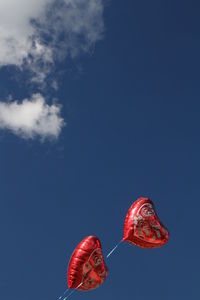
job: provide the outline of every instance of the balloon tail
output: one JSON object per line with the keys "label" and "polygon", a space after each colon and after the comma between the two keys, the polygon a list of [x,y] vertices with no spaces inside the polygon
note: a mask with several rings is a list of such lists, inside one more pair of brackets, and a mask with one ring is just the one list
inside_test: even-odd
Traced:
{"label": "balloon tail", "polygon": [[121,240],[109,253],[106,257],[107,258],[109,258],[119,246],[122,242]]}

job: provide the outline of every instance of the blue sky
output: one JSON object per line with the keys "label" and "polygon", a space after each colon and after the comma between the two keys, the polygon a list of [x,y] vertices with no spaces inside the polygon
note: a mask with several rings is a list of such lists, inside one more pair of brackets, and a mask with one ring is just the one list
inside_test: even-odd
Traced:
{"label": "blue sky", "polygon": [[[52,78],[58,81],[59,88],[45,87],[30,83],[30,77],[26,72],[20,73],[17,69],[5,64],[0,70],[0,97],[4,104],[19,100],[18,104],[39,92],[43,95],[47,106],[62,104],[59,117],[63,118],[66,124],[55,139],[42,139],[36,133],[27,137],[14,133],[5,126],[0,133],[0,185],[1,189],[0,214],[1,253],[0,258],[0,298],[4,300],[19,299],[39,300],[48,299],[56,300],[66,287],[66,276],[68,260],[74,248],[87,235],[98,235],[106,255],[122,237],[123,220],[130,205],[137,197],[147,196],[152,198],[162,221],[168,228],[171,234],[169,243],[160,249],[144,250],[124,243],[106,262],[110,271],[107,282],[96,290],[86,293],[76,293],[72,299],[133,299],[138,300],[149,299],[156,300],[199,299],[199,261],[200,243],[198,233],[199,205],[199,153],[200,149],[199,134],[200,89],[199,85],[200,75],[200,24],[199,15],[200,5],[198,1],[123,1],[114,0],[104,5],[104,37],[88,46],[87,51],[79,53],[74,59],[66,57],[54,67]],[[12,101],[8,100],[12,94]]]}

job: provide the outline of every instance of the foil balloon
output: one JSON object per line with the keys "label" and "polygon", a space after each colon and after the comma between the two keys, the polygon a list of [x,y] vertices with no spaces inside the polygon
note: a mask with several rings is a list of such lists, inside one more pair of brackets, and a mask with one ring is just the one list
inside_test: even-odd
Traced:
{"label": "foil balloon", "polygon": [[128,211],[125,219],[124,226],[124,231],[123,240],[140,247],[145,248],[155,248],[163,246],[169,239],[169,233],[165,226],[161,222],[155,210],[153,202],[148,198],[140,198],[134,202]]}
{"label": "foil balloon", "polygon": [[81,241],[74,251],[71,257],[68,268],[67,280],[69,289],[75,289],[79,290],[86,291],[94,289],[98,287],[106,280],[108,271],[103,257],[102,250],[100,242],[98,238],[94,236],[88,236]]}

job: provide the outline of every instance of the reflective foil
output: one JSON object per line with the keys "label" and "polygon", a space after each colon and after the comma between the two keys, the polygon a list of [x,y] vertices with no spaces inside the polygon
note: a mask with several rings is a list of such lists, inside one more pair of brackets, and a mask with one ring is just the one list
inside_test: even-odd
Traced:
{"label": "reflective foil", "polygon": [[145,248],[155,248],[160,247],[167,243],[169,239],[169,233],[167,229],[161,222],[155,210],[153,202],[148,198],[140,198],[134,202],[128,211],[125,219],[124,226],[124,230],[123,241],[126,241],[140,247]]}
{"label": "reflective foil", "polygon": [[72,288],[80,290],[91,290],[96,288],[100,285],[106,280],[108,272],[103,256],[100,242],[98,238],[94,236],[88,236],[80,242],[74,251],[71,257],[68,268],[67,280],[68,284],[68,288]]}

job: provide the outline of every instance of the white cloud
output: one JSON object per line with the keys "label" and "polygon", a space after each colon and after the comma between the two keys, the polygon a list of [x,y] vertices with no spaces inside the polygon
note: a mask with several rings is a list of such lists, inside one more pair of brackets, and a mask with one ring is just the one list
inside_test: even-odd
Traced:
{"label": "white cloud", "polygon": [[73,57],[77,55],[82,51],[84,52],[88,51],[89,47],[97,41],[102,38],[103,28],[104,30],[103,17],[103,0],[58,0],[54,6],[48,6],[48,11],[45,18],[41,24],[40,28],[40,32],[43,32],[49,36],[51,36],[52,40],[49,44],[53,49],[54,52],[57,56],[57,52],[62,53],[61,58],[69,55]]}
{"label": "white cloud", "polygon": [[[48,83],[48,76],[58,61],[60,62],[68,57],[74,58],[82,53],[86,53],[96,42],[102,38],[104,27],[103,18],[104,0],[0,0],[0,67],[13,65],[18,67],[21,71],[26,70],[31,77],[32,82],[38,83],[40,88],[45,87]],[[60,109],[56,104],[51,105],[45,104],[45,99],[39,94],[35,94],[29,99],[25,99],[21,103],[16,101],[11,103],[0,102],[0,128],[9,129],[16,134],[25,138],[32,138],[38,134],[41,138],[58,136],[64,123],[60,116]],[[56,90],[58,86],[56,79],[50,76],[52,87]]]}
{"label": "white cloud", "polygon": [[[0,0],[0,66],[11,65],[15,65],[20,67],[24,66],[30,68],[38,77],[39,82],[44,81],[46,73],[50,73],[50,67],[58,59],[63,59],[69,56],[73,57],[82,52],[86,52],[95,42],[101,39],[104,27],[103,22],[103,0],[13,0]],[[37,77],[33,79],[37,82]]]}
{"label": "white cloud", "polygon": [[63,126],[64,126],[64,122],[60,115],[60,107],[55,104],[49,105],[45,103],[45,99],[39,94],[35,94],[29,99],[24,99],[20,104],[18,101],[10,102],[0,102],[0,129],[9,129],[15,134],[26,139],[31,139],[37,136],[39,136],[42,140],[48,138],[57,138],[59,135]]}
{"label": "white cloud", "polygon": [[12,64],[17,65],[21,65],[32,49],[32,41],[35,30],[31,23],[31,19],[40,18],[44,12],[46,4],[51,2],[51,0],[12,0],[1,0],[0,3],[0,61],[0,65],[7,65]]}

